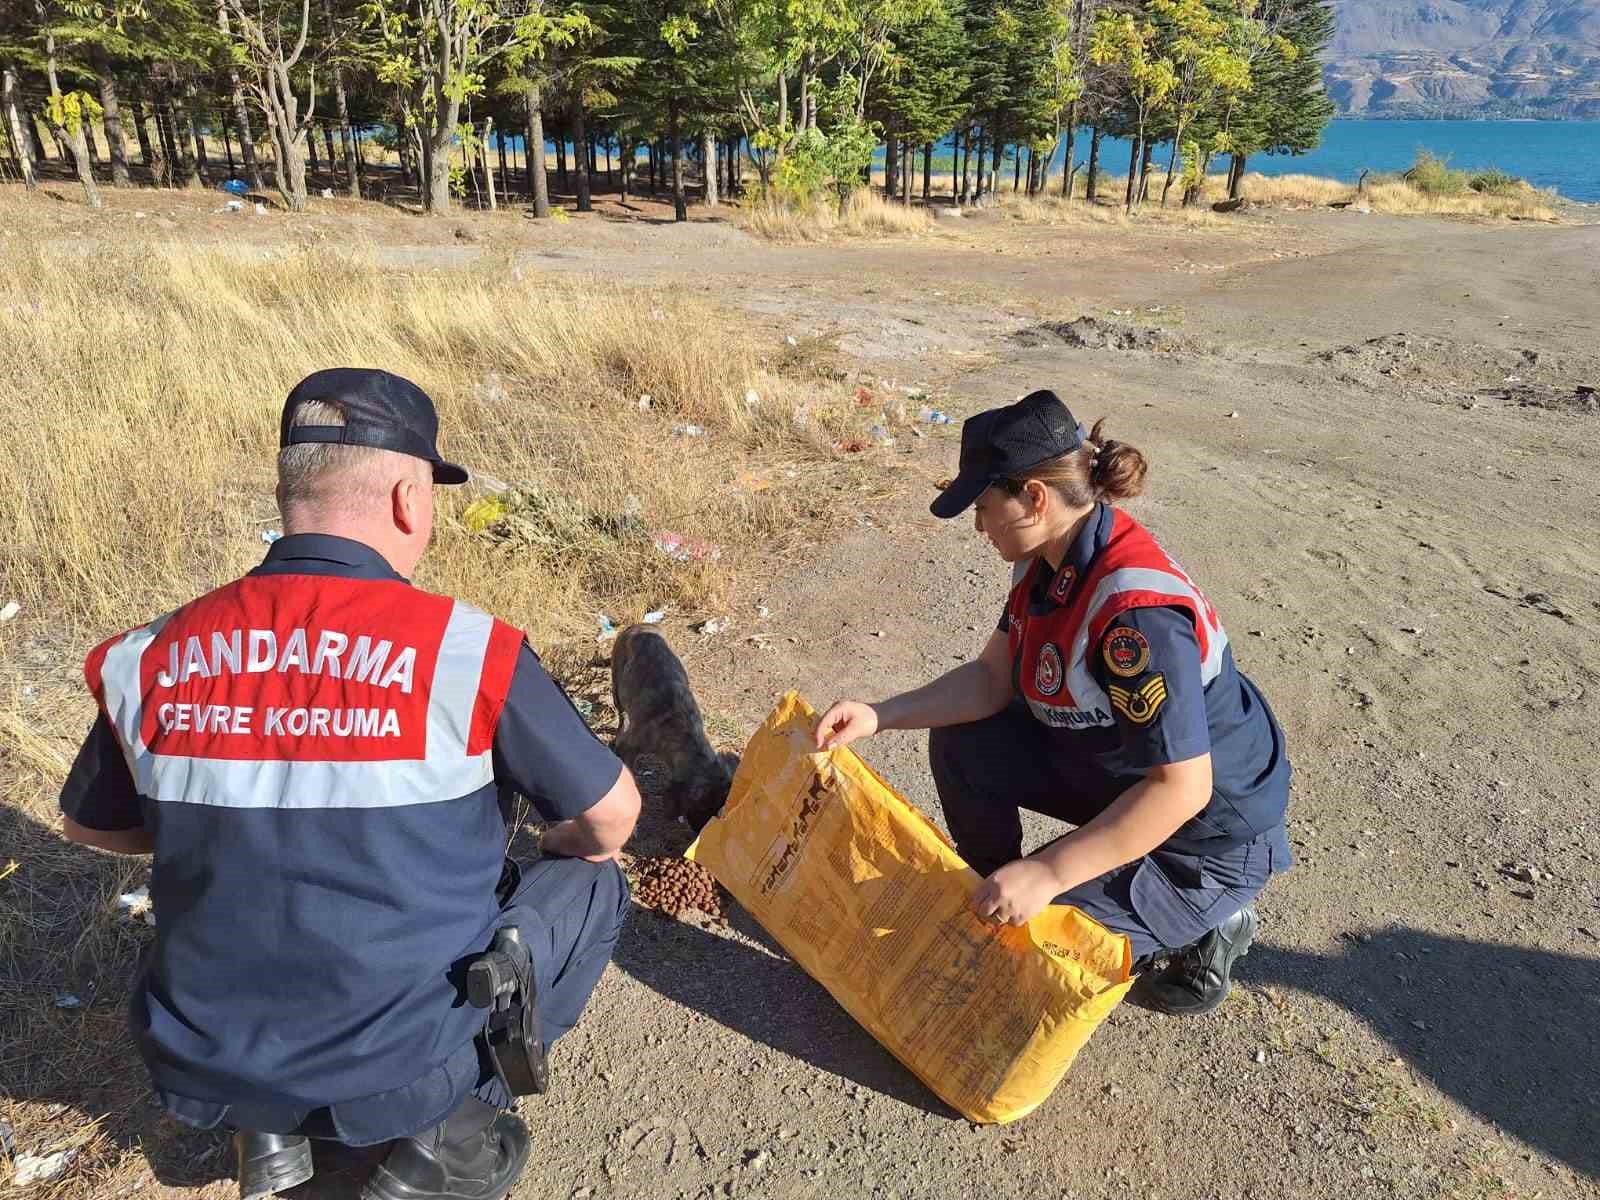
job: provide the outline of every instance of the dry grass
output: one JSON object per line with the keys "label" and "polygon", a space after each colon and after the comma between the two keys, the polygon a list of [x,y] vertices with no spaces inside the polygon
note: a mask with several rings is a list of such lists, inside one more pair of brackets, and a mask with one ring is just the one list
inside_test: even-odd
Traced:
{"label": "dry grass", "polygon": [[830,202],[803,209],[789,206],[775,200],[757,200],[741,211],[741,219],[746,229],[771,241],[784,243],[817,242],[846,238],[874,238],[926,234],[933,228],[933,219],[926,210],[916,206],[909,207],[886,200],[879,192],[863,188],[853,193],[842,217]]}
{"label": "dry grass", "polygon": [[[812,518],[824,518],[833,467],[832,441],[859,418],[838,383],[768,374],[759,345],[724,314],[677,296],[526,275],[502,263],[463,271],[387,272],[360,258],[318,251],[257,253],[127,247],[103,251],[54,250],[0,240],[0,411],[10,431],[0,446],[0,605],[15,599],[22,613],[0,625],[0,1109],[26,1153],[79,1150],[67,1172],[35,1196],[111,1195],[147,1185],[146,1155],[163,1183],[201,1184],[225,1164],[217,1141],[154,1118],[143,1073],[121,1029],[133,959],[152,931],[116,912],[115,897],[137,883],[145,864],[91,852],[61,840],[54,798],[93,711],[77,675],[91,643],[233,578],[260,560],[262,531],[279,527],[271,492],[278,411],[287,389],[308,371],[334,364],[377,364],[417,380],[439,403],[445,453],[517,487],[530,500],[510,527],[473,534],[459,518],[473,488],[441,494],[437,538],[417,582],[470,599],[523,626],[542,648],[571,648],[556,668],[592,657],[598,611],[624,622],[650,606],[713,612],[742,560],[789,546]],[[724,546],[721,562],[675,562],[653,546],[660,529]],[[704,436],[674,437],[673,426],[693,423]]]}
{"label": "dry grass", "polygon": [[[1374,212],[1408,215],[1435,215],[1551,221],[1557,218],[1549,195],[1524,183],[1503,194],[1489,194],[1469,190],[1455,194],[1430,193],[1402,179],[1390,177],[1368,182],[1358,194],[1356,186],[1321,177],[1296,174],[1269,176],[1247,172],[1242,182],[1242,194],[1256,203],[1290,207],[1321,207],[1341,202],[1367,206]],[[1225,195],[1225,181],[1209,180],[1208,194]]]}
{"label": "dry grass", "polygon": [[1026,223],[1054,225],[1093,224],[1125,227],[1141,224],[1154,224],[1189,227],[1217,227],[1228,223],[1204,205],[1185,208],[1172,204],[1163,209],[1155,199],[1141,205],[1130,215],[1125,212],[1118,193],[1113,190],[1108,193],[1115,202],[1089,204],[1078,194],[1070,202],[1056,193],[1045,193],[1033,198],[1002,192],[999,207],[1007,217]]}

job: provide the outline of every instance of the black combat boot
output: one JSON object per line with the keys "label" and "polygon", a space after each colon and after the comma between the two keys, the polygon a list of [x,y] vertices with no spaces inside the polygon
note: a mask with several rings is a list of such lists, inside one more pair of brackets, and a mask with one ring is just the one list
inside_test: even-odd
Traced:
{"label": "black combat boot", "polygon": [[1140,1003],[1169,1015],[1201,1015],[1212,1012],[1221,1005],[1229,991],[1231,969],[1237,959],[1247,954],[1257,928],[1257,917],[1252,907],[1246,907],[1195,943],[1183,950],[1162,970],[1141,977],[1138,986]]}
{"label": "black combat boot", "polygon": [[311,1178],[314,1171],[309,1138],[299,1135],[285,1135],[239,1130],[233,1138],[241,1200],[256,1200],[293,1187]]}
{"label": "black combat boot", "polygon": [[397,1142],[361,1189],[362,1200],[501,1200],[518,1181],[529,1157],[530,1141],[527,1128],[513,1113],[504,1113],[471,1097],[443,1123]]}

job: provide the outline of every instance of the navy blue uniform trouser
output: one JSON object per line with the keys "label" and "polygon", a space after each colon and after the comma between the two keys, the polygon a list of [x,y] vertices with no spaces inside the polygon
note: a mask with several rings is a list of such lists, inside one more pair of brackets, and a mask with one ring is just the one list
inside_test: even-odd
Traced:
{"label": "navy blue uniform trouser", "polygon": [[[575,1025],[615,949],[629,904],[629,888],[616,863],[595,864],[581,859],[543,858],[521,868],[521,878],[510,897],[501,897],[501,917],[496,927],[514,923],[531,954],[543,1037],[547,1047]],[[417,1132],[440,1120],[440,1102],[448,1104],[448,1095],[421,1083],[376,1097],[312,1109],[291,1110],[251,1104],[224,1106],[185,1101],[182,1120],[206,1128],[225,1122],[233,1127],[369,1144]],[[508,1107],[511,1099],[478,1054],[476,1066],[470,1053],[465,1057],[469,1093],[460,1102],[460,1111]]]}
{"label": "navy blue uniform trouser", "polygon": [[[1023,854],[1020,809],[1028,809],[1081,827],[1103,810],[1131,784],[1063,754],[1059,745],[1050,745],[1049,732],[1021,706],[1011,706],[994,716],[974,723],[931,730],[929,745],[930,763],[946,822],[964,860],[984,877]],[[1215,855],[1199,856],[1160,849],[1057,896],[1055,903],[1072,905],[1130,941],[1135,962],[1189,945],[1234,915],[1261,891],[1271,874],[1287,869],[1291,860],[1284,829],[1281,825],[1245,845]]]}

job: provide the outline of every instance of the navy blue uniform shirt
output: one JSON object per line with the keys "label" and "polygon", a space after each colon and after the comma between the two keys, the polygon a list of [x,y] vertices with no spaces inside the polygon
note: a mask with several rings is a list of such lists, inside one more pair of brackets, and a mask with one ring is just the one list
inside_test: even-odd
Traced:
{"label": "navy blue uniform shirt", "polygon": [[[500,915],[495,893],[508,836],[497,798],[504,789],[527,795],[542,818],[554,822],[584,813],[617,783],[622,765],[597,739],[524,642],[492,743],[494,783],[463,796],[391,808],[249,809],[153,801],[138,794],[119,745],[103,713],[92,726],[60,795],[62,812],[87,828],[106,831],[148,828],[159,833],[151,889],[159,926],[130,1007],[133,1033],[167,1109],[192,1124],[215,1125],[229,1109],[331,1108],[341,1127],[369,1129],[409,1111],[414,1129],[441,1118],[477,1080],[478,1062],[471,1044],[483,1017],[464,1003],[459,976],[466,958],[486,948]],[[255,575],[308,575],[405,582],[375,550],[349,539],[304,533],[275,542]]]}

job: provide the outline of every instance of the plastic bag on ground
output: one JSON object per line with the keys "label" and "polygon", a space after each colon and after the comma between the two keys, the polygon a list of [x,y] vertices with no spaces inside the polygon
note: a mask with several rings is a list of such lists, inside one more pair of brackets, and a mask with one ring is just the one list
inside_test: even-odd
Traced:
{"label": "plastic bag on ground", "polygon": [[727,803],[690,850],[808,973],[824,985],[841,1005],[947,1103],[973,1121],[1004,1123],[1025,1116],[1050,1095],[1092,1033],[1132,986],[1130,943],[1073,908],[1052,905],[1023,928],[986,922],[970,906],[981,878],[962,861],[942,833],[849,749],[814,752],[815,711],[790,692],[755,736],[744,754]]}

